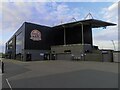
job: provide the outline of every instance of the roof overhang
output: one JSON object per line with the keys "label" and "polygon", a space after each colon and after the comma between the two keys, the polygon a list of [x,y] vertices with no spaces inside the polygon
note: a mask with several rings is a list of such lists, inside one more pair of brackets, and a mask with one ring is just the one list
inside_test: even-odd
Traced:
{"label": "roof overhang", "polygon": [[83,24],[84,25],[90,25],[92,29],[93,28],[97,28],[102,27],[113,26],[117,24],[112,23],[99,20],[95,19],[86,19],[88,20],[84,20],[73,22],[67,23],[56,26],[54,27],[64,27],[62,26],[68,27],[72,27],[78,25],[79,26]]}

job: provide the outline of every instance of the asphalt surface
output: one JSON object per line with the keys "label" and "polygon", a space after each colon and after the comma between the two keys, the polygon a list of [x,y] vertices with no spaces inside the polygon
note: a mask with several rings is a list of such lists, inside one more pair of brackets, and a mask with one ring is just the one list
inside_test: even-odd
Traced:
{"label": "asphalt surface", "polygon": [[[71,61],[49,61],[40,61],[22,62],[14,60],[4,60],[5,66],[5,73],[3,74],[2,81],[2,87],[5,88],[10,88],[11,85],[12,88],[118,88],[118,64],[116,63],[99,62],[95,62]],[[9,81],[10,86],[7,84],[9,83],[5,80],[7,79]]]}

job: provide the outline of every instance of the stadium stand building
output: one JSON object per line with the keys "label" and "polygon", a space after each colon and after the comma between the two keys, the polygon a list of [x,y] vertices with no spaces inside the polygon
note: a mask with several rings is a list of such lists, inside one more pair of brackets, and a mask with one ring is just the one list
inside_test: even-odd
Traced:
{"label": "stadium stand building", "polygon": [[92,32],[92,28],[97,28],[111,26],[117,25],[112,23],[94,19],[86,19],[88,20],[84,20],[68,23],[62,24],[57,26],[51,27],[40,25],[35,24],[27,22],[24,22],[22,25],[10,39],[6,43],[6,48],[5,50],[6,58],[13,59],[17,59],[22,61],[45,60],[58,60],[56,59],[63,60],[99,60],[99,61],[103,60],[102,57],[103,54],[101,52],[98,48],[98,47],[93,45]]}

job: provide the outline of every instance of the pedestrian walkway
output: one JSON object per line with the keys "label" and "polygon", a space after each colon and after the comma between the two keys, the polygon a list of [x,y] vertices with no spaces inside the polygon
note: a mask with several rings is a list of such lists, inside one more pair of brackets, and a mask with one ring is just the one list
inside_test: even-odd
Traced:
{"label": "pedestrian walkway", "polygon": [[2,60],[0,58],[0,75],[2,75]]}

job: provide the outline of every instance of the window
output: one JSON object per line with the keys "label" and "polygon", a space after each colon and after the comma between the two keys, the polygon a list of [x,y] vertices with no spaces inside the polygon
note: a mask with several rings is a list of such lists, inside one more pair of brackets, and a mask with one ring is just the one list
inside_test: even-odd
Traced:
{"label": "window", "polygon": [[16,36],[16,58],[21,58],[22,48],[23,40],[22,42],[23,38],[22,40],[23,36],[22,33],[18,33],[20,34]]}
{"label": "window", "polygon": [[8,44],[12,44],[12,40],[11,39],[8,43]]}
{"label": "window", "polygon": [[11,50],[13,47],[12,43],[13,45],[13,41],[11,40],[9,41],[7,46],[9,47],[7,48]]}

